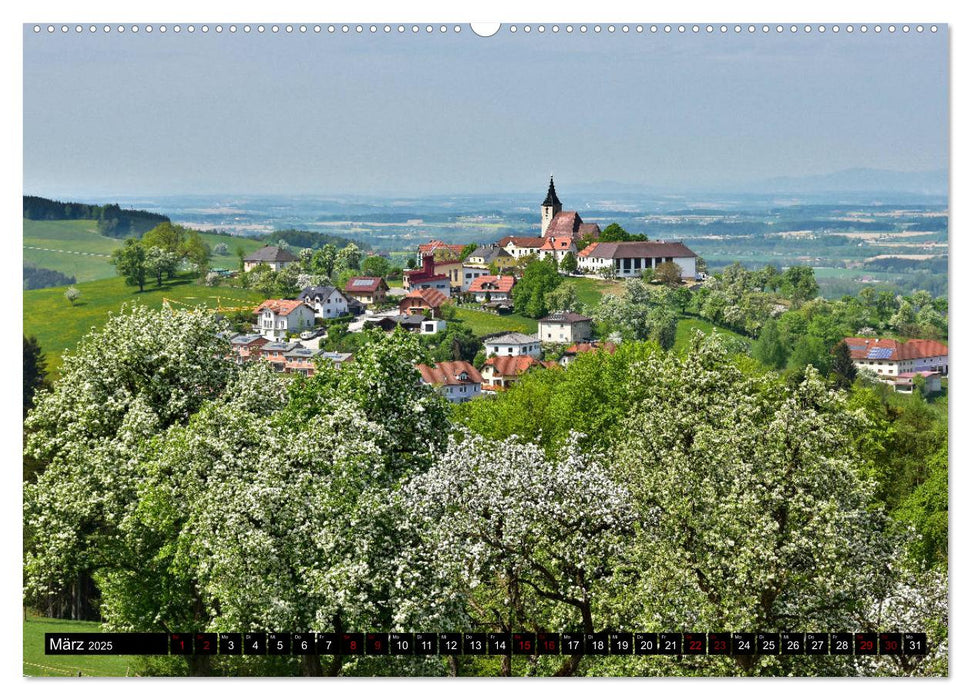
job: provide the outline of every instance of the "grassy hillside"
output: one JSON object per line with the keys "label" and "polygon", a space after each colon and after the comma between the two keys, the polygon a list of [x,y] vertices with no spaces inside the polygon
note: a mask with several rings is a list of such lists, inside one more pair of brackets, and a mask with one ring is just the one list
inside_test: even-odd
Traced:
{"label": "grassy hillside", "polygon": [[[117,274],[109,261],[109,256],[114,249],[123,244],[122,240],[99,235],[95,220],[33,220],[23,219],[23,242],[24,262],[74,276],[79,283],[112,277]],[[239,266],[235,248],[242,246],[247,254],[263,245],[262,241],[220,234],[203,233],[202,237],[211,248],[223,242],[228,246],[228,255],[212,256],[211,265],[215,268],[235,269]]]}
{"label": "grassy hillside", "polygon": [[44,634],[48,632],[81,632],[94,633],[102,631],[100,623],[33,617],[28,617],[23,624],[23,675],[29,676],[64,677],[91,676],[121,676],[132,675],[135,657],[123,656],[80,655],[76,656],[49,656],[44,654]]}
{"label": "grassy hillside", "polygon": [[624,288],[624,281],[596,279],[581,277],[572,277],[565,280],[575,285],[577,289],[577,298],[590,309],[598,304],[602,296],[607,293],[618,295],[622,295]]}
{"label": "grassy hillside", "polygon": [[190,277],[183,277],[157,287],[152,283],[140,294],[136,288],[126,286],[123,279],[114,277],[75,285],[82,295],[74,307],[64,297],[64,287],[24,291],[24,334],[36,336],[48,359],[48,368],[56,372],[61,363],[61,354],[66,350],[74,348],[81,337],[93,327],[102,327],[109,312],[118,312],[125,303],[138,302],[154,308],[161,308],[164,299],[170,300],[174,306],[205,306],[211,308],[222,308],[257,305],[264,298],[259,293],[247,290],[214,288],[194,284]]}
{"label": "grassy hillside", "polygon": [[456,308],[456,318],[462,321],[471,329],[473,333],[480,336],[493,333],[517,331],[532,334],[536,333],[538,325],[536,320],[515,314],[502,315],[502,316],[487,312],[464,308]]}
{"label": "grassy hillside", "polygon": [[91,220],[38,221],[23,219],[23,246],[24,262],[74,276],[79,283],[112,276],[116,273],[107,258],[122,241],[100,235],[97,231],[97,223]]}

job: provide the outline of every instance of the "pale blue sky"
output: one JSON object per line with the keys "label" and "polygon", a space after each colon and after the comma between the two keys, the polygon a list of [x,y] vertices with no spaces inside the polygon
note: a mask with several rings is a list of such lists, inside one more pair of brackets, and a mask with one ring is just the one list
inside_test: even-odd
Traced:
{"label": "pale blue sky", "polygon": [[860,167],[912,171],[947,168],[947,31],[899,33],[697,34],[501,34],[487,39],[474,36],[466,26],[461,34],[377,35],[180,33],[38,34],[24,28],[24,192],[38,195],[293,194],[385,193],[422,194],[533,191],[553,170],[562,185],[610,180],[665,188],[730,186],[776,176],[800,176]]}

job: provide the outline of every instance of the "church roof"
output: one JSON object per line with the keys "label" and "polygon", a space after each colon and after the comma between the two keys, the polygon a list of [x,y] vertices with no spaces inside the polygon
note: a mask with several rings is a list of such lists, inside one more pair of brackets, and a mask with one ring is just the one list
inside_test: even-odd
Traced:
{"label": "church roof", "polygon": [[550,183],[547,195],[542,205],[543,206],[562,206],[561,203],[556,194],[552,176],[550,177]]}

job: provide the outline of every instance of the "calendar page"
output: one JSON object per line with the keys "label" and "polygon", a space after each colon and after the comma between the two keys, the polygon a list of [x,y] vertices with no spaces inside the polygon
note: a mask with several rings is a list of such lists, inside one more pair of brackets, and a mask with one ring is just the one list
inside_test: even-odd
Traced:
{"label": "calendar page", "polygon": [[23,675],[59,677],[891,677],[948,675],[949,127],[949,26],[931,22],[154,22],[68,21],[23,24]]}

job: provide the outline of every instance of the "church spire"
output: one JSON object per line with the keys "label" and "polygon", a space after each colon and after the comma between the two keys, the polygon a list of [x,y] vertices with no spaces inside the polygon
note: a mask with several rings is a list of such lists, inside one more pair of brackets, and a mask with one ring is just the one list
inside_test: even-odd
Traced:
{"label": "church spire", "polygon": [[556,194],[552,175],[551,175],[549,187],[547,195],[542,205],[544,207],[561,207],[562,205]]}

